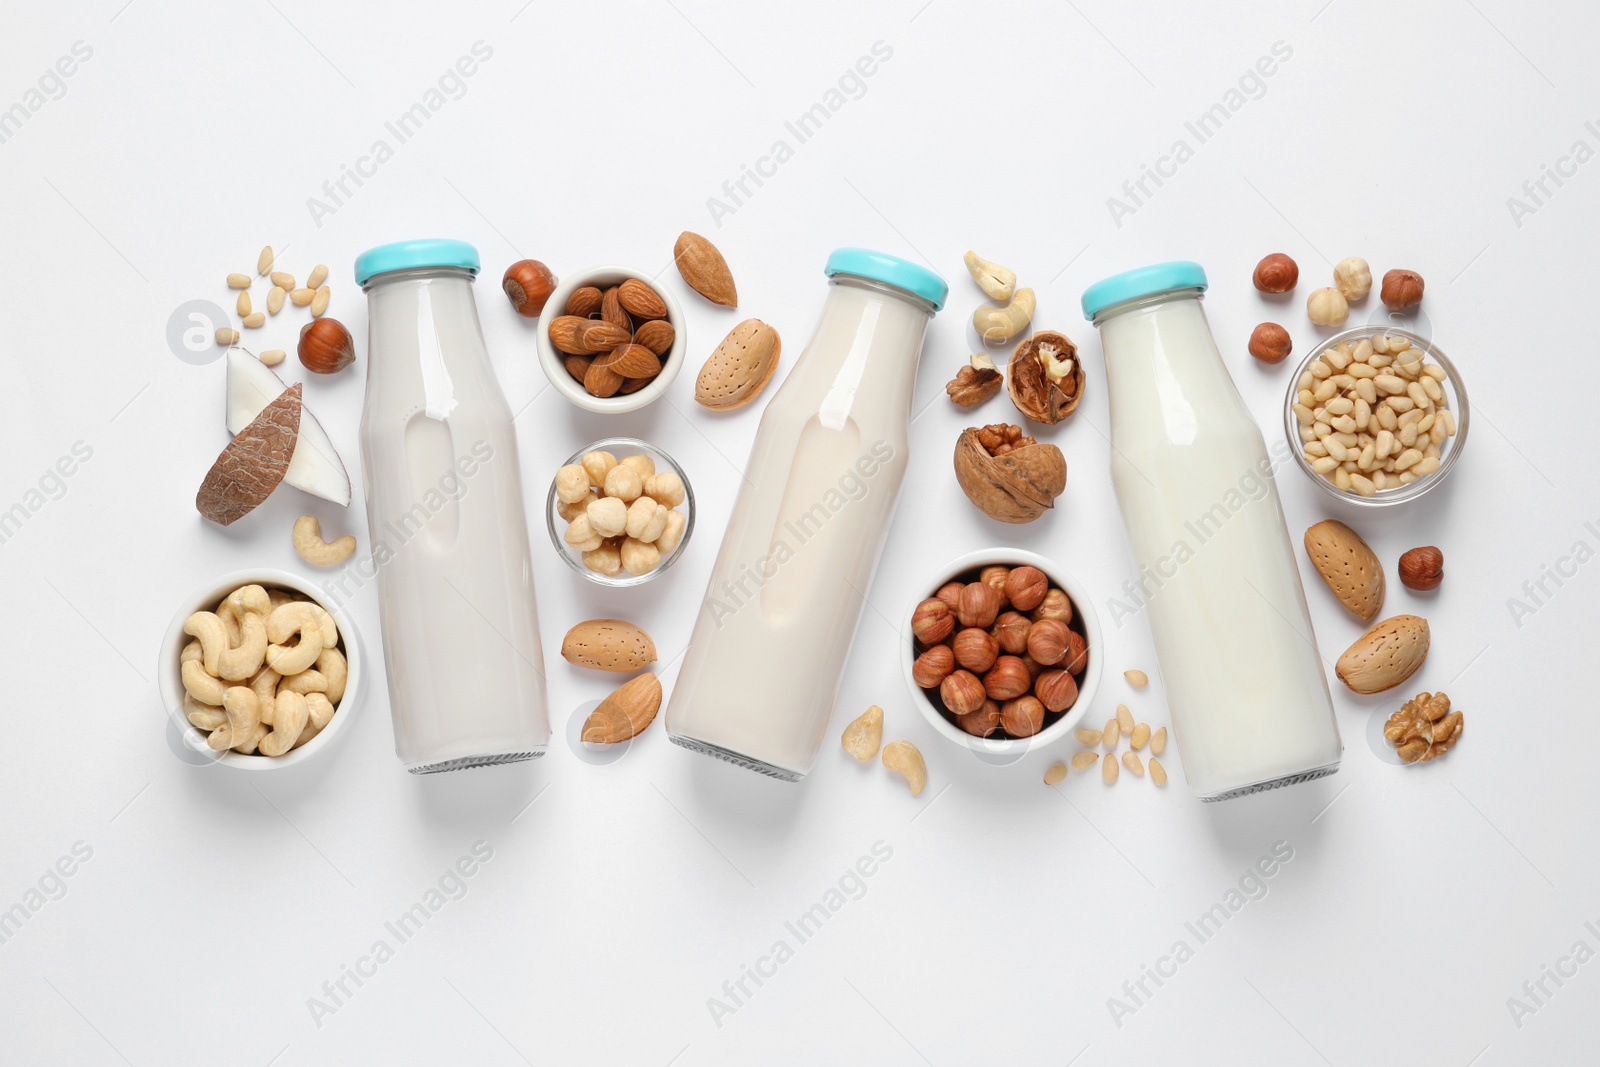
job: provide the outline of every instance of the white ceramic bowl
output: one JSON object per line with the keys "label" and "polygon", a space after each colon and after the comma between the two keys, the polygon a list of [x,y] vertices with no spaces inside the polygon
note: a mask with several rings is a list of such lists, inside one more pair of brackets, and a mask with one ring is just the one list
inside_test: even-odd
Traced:
{"label": "white ceramic bowl", "polygon": [[[572,274],[559,283],[547,302],[536,331],[536,344],[541,367],[551,383],[568,401],[585,410],[605,414],[627,413],[642,408],[662,396],[683,368],[687,346],[686,322],[681,307],[665,286],[647,273],[623,266],[600,266]],[[662,372],[646,386],[631,394],[603,398],[592,395],[568,373],[563,362],[564,356],[549,340],[547,323],[559,315],[574,291],[585,286],[594,286],[603,290],[631,278],[646,283],[660,296],[667,309],[667,320],[674,328],[674,342],[662,362]]]}
{"label": "white ceramic bowl", "polygon": [[364,674],[364,663],[359,635],[349,614],[326,597],[314,584],[289,572],[268,568],[255,568],[227,573],[200,587],[180,602],[161,644],[157,676],[165,710],[186,730],[185,741],[197,752],[210,752],[203,733],[187,723],[183,708],[184,690],[181,678],[181,652],[190,639],[184,632],[185,621],[194,611],[210,611],[233,590],[248,583],[285,589],[304,595],[328,611],[340,630],[341,646],[349,667],[345,691],[328,725],[313,739],[277,758],[229,751],[214,755],[215,761],[242,770],[278,770],[309,760],[335,743],[359,708]]}
{"label": "white ceramic bowl", "polygon": [[[999,547],[969,553],[950,561],[932,575],[904,613],[901,662],[904,678],[915,703],[935,730],[947,739],[985,757],[1015,757],[1065,738],[1083,720],[1094,698],[1102,668],[1104,653],[1101,631],[1087,589],[1054,562],[1035,553],[1015,548]],[[914,679],[912,669],[916,656],[915,641],[911,633],[911,619],[918,605],[947,583],[955,579],[974,580],[979,569],[994,564],[1009,566],[1032,565],[1046,574],[1052,585],[1061,588],[1072,601],[1074,612],[1073,625],[1082,630],[1088,649],[1088,664],[1077,680],[1079,692],[1076,702],[1033,736],[1025,738],[980,738],[964,731],[949,720],[941,706],[936,705],[938,690],[923,690]]]}

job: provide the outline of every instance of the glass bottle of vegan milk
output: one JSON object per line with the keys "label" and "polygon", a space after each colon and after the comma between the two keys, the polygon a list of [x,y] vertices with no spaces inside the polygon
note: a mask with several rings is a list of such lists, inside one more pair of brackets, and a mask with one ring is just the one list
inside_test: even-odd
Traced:
{"label": "glass bottle of vegan milk", "polygon": [[938,275],[903,259],[861,249],[839,249],[829,257],[825,271],[832,281],[816,331],[763,414],[740,490],[664,721],[676,744],[789,781],[808,774],[822,743],[852,641],[906,471],[910,405],[925,329],[948,292]]}
{"label": "glass bottle of vegan milk", "polygon": [[410,772],[427,773],[517,761],[542,755],[549,739],[541,648],[535,606],[531,559],[511,413],[491,367],[476,311],[471,284],[480,264],[475,248],[457,240],[418,240],[380,246],[358,256],[355,276],[368,294],[369,336],[366,390],[360,438],[372,556],[376,568],[383,643],[397,754]]}
{"label": "glass bottle of vegan milk", "polygon": [[1145,267],[1103,280],[1084,291],[1083,310],[1101,331],[1111,410],[1112,477],[1140,573],[1136,599],[1148,615],[1186,778],[1201,800],[1220,800],[1334,774],[1343,749],[1264,440],[1222,361],[1200,303],[1207,279],[1197,263],[1177,262]]}

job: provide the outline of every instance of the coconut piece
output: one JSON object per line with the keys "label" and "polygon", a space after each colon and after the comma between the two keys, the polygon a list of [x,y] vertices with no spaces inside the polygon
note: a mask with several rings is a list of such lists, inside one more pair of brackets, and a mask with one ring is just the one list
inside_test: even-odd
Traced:
{"label": "coconut piece", "polygon": [[302,410],[301,386],[297,383],[275,399],[228,444],[207,473],[196,498],[196,507],[205,518],[225,526],[246,515],[265,500],[284,478],[297,443]]}
{"label": "coconut piece", "polygon": [[[351,498],[351,485],[346,469],[329,436],[309,408],[302,407],[299,438],[284,481],[297,489],[347,507]],[[245,349],[236,347],[228,352],[226,425],[230,435],[237,435],[276,397],[286,388],[286,384],[274,371]]]}

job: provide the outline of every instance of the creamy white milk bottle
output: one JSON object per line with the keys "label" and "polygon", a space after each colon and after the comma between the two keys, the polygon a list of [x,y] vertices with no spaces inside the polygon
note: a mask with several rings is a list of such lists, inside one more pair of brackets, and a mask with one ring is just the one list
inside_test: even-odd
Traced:
{"label": "creamy white milk bottle", "polygon": [[355,276],[368,294],[369,334],[366,392],[360,435],[372,561],[376,571],[384,652],[397,755],[412,773],[428,773],[517,761],[543,755],[549,739],[542,656],[536,613],[530,552],[511,414],[488,359],[471,288],[480,263],[475,248],[457,240],[418,240],[380,246],[358,256]]}
{"label": "creamy white milk bottle", "polygon": [[907,260],[861,249],[839,249],[826,262],[831,284],[815,333],[764,412],[738,496],[667,712],[665,726],[675,743],[788,781],[808,774],[822,744],[847,658],[906,471],[910,404],[925,330],[948,290],[938,275]]}
{"label": "creamy white milk bottle", "polygon": [[1338,770],[1342,745],[1264,440],[1222,361],[1200,303],[1207,281],[1199,264],[1175,261],[1130,271],[1093,284],[1082,296],[1083,310],[1101,331],[1111,410],[1112,476],[1140,576],[1127,598],[1143,608],[1153,636],[1179,751],[1190,787],[1204,800],[1220,800],[1325,776]]}

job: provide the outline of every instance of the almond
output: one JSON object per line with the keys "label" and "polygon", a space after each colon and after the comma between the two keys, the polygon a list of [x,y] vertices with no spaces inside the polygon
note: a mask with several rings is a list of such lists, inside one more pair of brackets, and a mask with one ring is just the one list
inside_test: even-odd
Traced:
{"label": "almond", "polygon": [[631,277],[620,284],[617,295],[621,308],[634,317],[646,320],[664,319],[667,314],[666,305],[657,292],[647,284]]}
{"label": "almond", "polygon": [[696,381],[695,399],[704,406],[717,410],[730,410],[744,405],[760,393],[772,376],[778,364],[781,345],[780,337],[773,328],[757,319],[749,319],[735,326],[703,365]]}
{"label": "almond", "polygon": [[591,395],[602,398],[607,398],[616,394],[622,383],[622,377],[606,365],[594,361],[585,372],[584,387]]}
{"label": "almond", "polygon": [[601,702],[585,721],[581,734],[581,741],[595,743],[616,743],[630,739],[644,730],[655,718],[662,702],[662,691],[658,678],[652,673],[645,673],[626,682]]}
{"label": "almond", "polygon": [[574,355],[588,354],[580,347],[579,338],[580,332],[586,328],[590,320],[584,317],[569,314],[557,317],[551,320],[547,328],[547,335],[552,345],[561,352]]}
{"label": "almond", "polygon": [[641,670],[656,659],[656,648],[649,634],[636,624],[624,620],[604,618],[582,621],[568,631],[562,643],[561,656],[575,665],[596,670],[625,673]]}
{"label": "almond", "polygon": [[655,380],[654,376],[647,378],[625,378],[618,390],[618,395],[628,395],[641,389]]}
{"label": "almond", "polygon": [[624,344],[605,357],[608,365],[612,370],[626,378],[650,378],[661,372],[661,364],[655,353],[645,346],[637,344]]}
{"label": "almond", "polygon": [[631,342],[631,330],[602,320],[583,320],[584,324],[577,332],[577,343],[582,347],[574,354],[593,354],[610,352],[619,346]]}
{"label": "almond", "polygon": [[602,307],[603,295],[597,287],[585,286],[574,290],[568,299],[566,307],[563,312],[564,315],[587,318],[599,311]]}
{"label": "almond", "polygon": [[604,321],[628,330],[631,335],[633,328],[632,323],[627,312],[623,310],[620,301],[620,287],[611,287],[604,292],[600,308],[600,317]]}
{"label": "almond", "polygon": [[666,356],[675,340],[675,331],[670,322],[663,319],[646,321],[635,331],[634,342],[647,348],[660,358]]}
{"label": "almond", "polygon": [[1336,598],[1347,608],[1364,620],[1371,620],[1380,609],[1384,600],[1386,587],[1383,567],[1374,552],[1353,529],[1338,520],[1324,520],[1306,529],[1304,543],[1309,558]]}
{"label": "almond", "polygon": [[1379,622],[1354,642],[1340,657],[1336,664],[1336,675],[1351,691],[1361,694],[1371,694],[1386,691],[1406,681],[1424,662],[1430,646],[1430,630],[1426,620],[1415,615],[1401,614]]}
{"label": "almond", "polygon": [[584,382],[588,370],[592,362],[591,356],[567,355],[563,361],[564,367],[571,376],[580,383]]}
{"label": "almond", "polygon": [[685,230],[679,237],[674,248],[674,256],[680,275],[690,287],[714,303],[730,307],[737,307],[736,286],[726,262],[719,250],[703,236]]}

